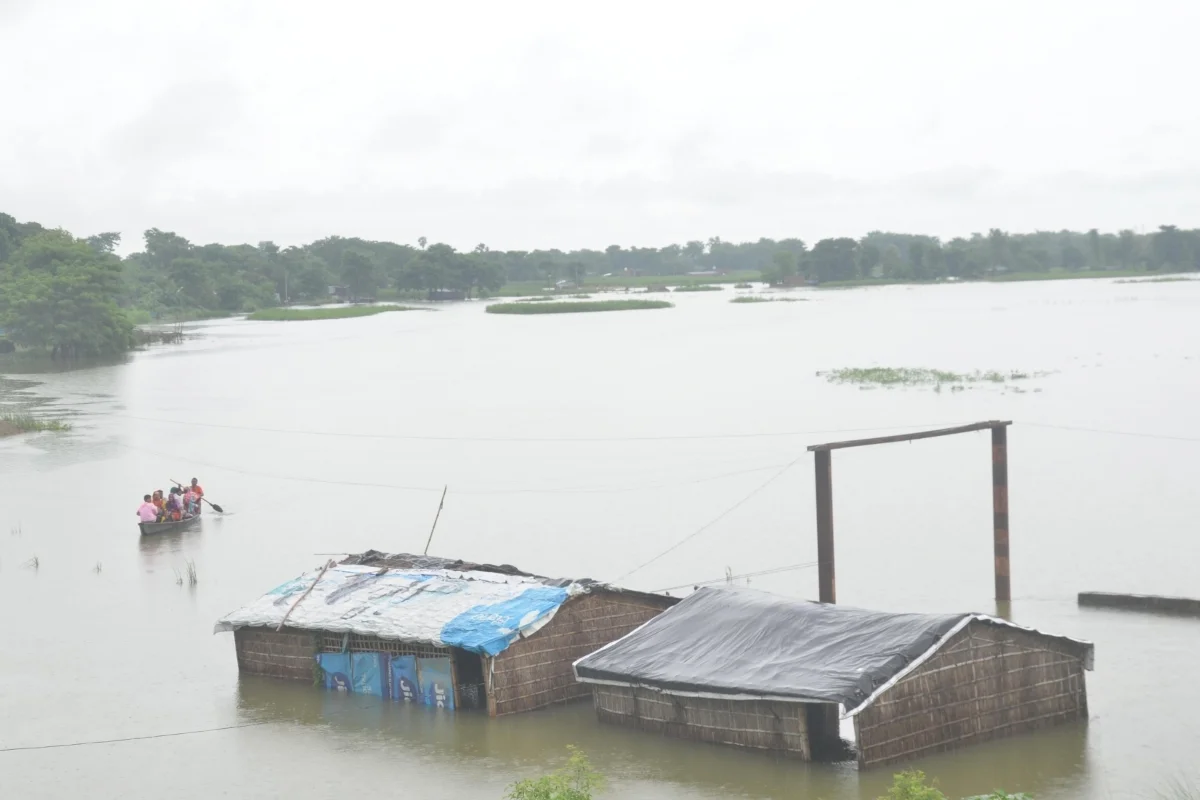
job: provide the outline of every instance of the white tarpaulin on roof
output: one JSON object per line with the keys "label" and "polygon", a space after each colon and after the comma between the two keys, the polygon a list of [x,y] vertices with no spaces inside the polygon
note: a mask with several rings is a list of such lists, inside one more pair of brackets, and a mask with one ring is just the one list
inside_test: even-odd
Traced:
{"label": "white tarpaulin on roof", "polygon": [[[255,601],[217,621],[214,632],[234,630],[243,627],[276,627],[287,617],[286,627],[373,636],[457,648],[494,656],[506,649],[518,637],[531,634],[548,622],[568,598],[588,591],[584,585],[552,586],[535,578],[474,571],[391,569],[384,572],[373,566],[342,565],[330,567],[314,586],[320,571],[309,572],[280,586]],[[312,589],[288,616],[288,611],[311,585]]]}

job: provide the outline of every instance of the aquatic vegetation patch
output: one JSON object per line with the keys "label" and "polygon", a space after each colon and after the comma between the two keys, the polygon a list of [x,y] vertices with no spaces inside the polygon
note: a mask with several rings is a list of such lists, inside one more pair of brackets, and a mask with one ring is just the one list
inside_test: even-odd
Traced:
{"label": "aquatic vegetation patch", "polygon": [[72,427],[69,423],[59,420],[36,417],[28,414],[12,413],[0,414],[0,436],[21,434],[21,433],[49,431],[54,432],[70,431]]}
{"label": "aquatic vegetation patch", "polygon": [[1005,385],[1011,382],[1026,380],[1046,376],[1046,372],[1004,371],[987,371],[957,372],[925,368],[904,368],[870,367],[866,368],[845,368],[819,372],[817,374],[832,383],[857,385],[861,388],[931,387],[938,391],[947,386],[953,391],[960,391],[973,384]]}
{"label": "aquatic vegetation patch", "polygon": [[435,310],[395,305],[383,305],[381,306],[344,306],[300,309],[294,308],[267,308],[249,314],[245,319],[253,321],[296,321],[319,320],[362,317],[391,312],[426,310]]}
{"label": "aquatic vegetation patch", "polygon": [[741,295],[731,299],[730,302],[742,304],[749,303],[790,302],[802,302],[807,300],[807,298],[784,297],[770,297],[758,295]]}
{"label": "aquatic vegetation patch", "polygon": [[697,285],[688,285],[678,286],[672,291],[679,292],[700,292],[723,291],[723,287],[714,285],[704,284]]}
{"label": "aquatic vegetation patch", "polygon": [[494,314],[559,314],[670,308],[673,304],[665,301],[624,299],[622,300],[608,300],[530,304],[518,302],[487,305],[486,312]]}
{"label": "aquatic vegetation patch", "polygon": [[1121,284],[1167,283],[1168,282],[1193,282],[1195,278],[1180,276],[1158,276],[1160,277],[1145,278],[1123,279],[1114,281],[1114,283]]}

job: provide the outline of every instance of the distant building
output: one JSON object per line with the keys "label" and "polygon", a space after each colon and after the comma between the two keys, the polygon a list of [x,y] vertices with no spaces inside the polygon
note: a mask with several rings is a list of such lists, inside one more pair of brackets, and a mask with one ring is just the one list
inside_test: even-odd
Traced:
{"label": "distant building", "polygon": [[239,671],[312,683],[316,677],[327,689],[375,695],[449,710],[479,708],[494,716],[526,711],[587,696],[590,688],[575,681],[571,663],[645,623],[678,601],[671,598],[626,590],[589,580],[551,579],[522,572],[512,567],[476,564],[431,557],[369,551],[317,572],[306,573],[276,588],[249,605],[217,621],[216,631],[233,631]]}
{"label": "distant building", "polygon": [[897,614],[794,600],[748,589],[703,588],[637,630],[575,663],[577,679],[591,685],[599,719],[666,735],[778,752],[808,761],[822,751],[840,750],[838,707],[854,722],[860,766],[881,765],[1088,717],[1084,672],[1092,668],[1093,644],[1043,633],[982,614]]}

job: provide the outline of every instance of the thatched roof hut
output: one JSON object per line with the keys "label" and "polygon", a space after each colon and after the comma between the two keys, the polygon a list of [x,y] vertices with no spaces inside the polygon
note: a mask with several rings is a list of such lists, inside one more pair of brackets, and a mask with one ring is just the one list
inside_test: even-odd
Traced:
{"label": "thatched roof hut", "polygon": [[854,721],[860,765],[892,762],[1088,716],[1084,672],[1092,667],[1092,644],[1047,634],[983,614],[899,614],[799,601],[748,589],[704,588],[637,630],[575,663],[577,679],[591,685],[599,718],[671,735],[783,752],[805,759],[838,737],[837,708]]}
{"label": "thatched roof hut", "polygon": [[233,631],[240,672],[313,682],[314,677],[331,689],[370,694],[447,709],[485,708],[494,716],[541,707],[588,695],[588,688],[575,682],[571,666],[574,661],[645,623],[677,600],[628,590],[586,579],[554,579],[533,575],[506,565],[488,565],[431,557],[370,551],[298,576],[216,622],[215,631]]}

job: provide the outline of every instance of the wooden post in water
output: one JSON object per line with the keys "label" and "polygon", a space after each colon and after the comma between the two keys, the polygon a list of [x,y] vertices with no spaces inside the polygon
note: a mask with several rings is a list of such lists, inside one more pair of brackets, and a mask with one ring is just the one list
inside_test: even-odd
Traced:
{"label": "wooden post in water", "polygon": [[1011,601],[1009,546],[1007,453],[1007,427],[1012,421],[992,420],[953,427],[903,434],[810,445],[807,449],[815,454],[815,465],[818,569],[819,573],[819,601],[825,603],[836,603],[831,462],[831,451],[838,449],[913,441],[986,430],[990,430],[992,440],[995,598],[1000,616],[1008,616],[1008,605]]}
{"label": "wooden post in water", "polygon": [[992,447],[994,554],[995,600],[999,603],[1009,603],[1011,599],[1009,543],[1009,519],[1007,453],[1007,425],[997,425],[991,428]]}
{"label": "wooden post in water", "polygon": [[816,505],[817,525],[817,545],[819,588],[819,601],[823,603],[836,603],[836,594],[831,465],[831,450],[817,450],[815,454]]}

